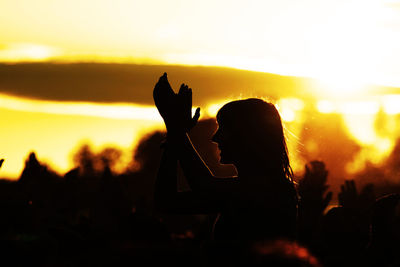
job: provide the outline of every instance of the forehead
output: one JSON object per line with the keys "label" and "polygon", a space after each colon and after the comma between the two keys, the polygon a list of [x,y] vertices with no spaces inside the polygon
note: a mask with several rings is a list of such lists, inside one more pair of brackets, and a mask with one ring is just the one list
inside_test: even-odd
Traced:
{"label": "forehead", "polygon": [[223,120],[222,116],[218,116],[216,117],[217,127],[220,128],[225,124],[227,123],[224,123],[224,118]]}
{"label": "forehead", "polygon": [[226,123],[228,117],[229,119],[229,115],[233,115],[228,113],[230,112],[227,111],[226,105],[222,107],[218,112],[216,116],[217,123],[219,124]]}

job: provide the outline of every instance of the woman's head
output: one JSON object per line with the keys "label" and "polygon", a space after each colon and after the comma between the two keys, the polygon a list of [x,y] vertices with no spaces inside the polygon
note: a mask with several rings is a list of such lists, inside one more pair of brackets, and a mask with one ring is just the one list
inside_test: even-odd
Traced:
{"label": "woman's head", "polygon": [[217,115],[217,119],[219,127],[212,140],[217,143],[221,152],[221,163],[230,163],[238,165],[244,162],[248,164],[250,162],[255,166],[264,167],[270,171],[280,172],[291,180],[293,175],[290,167],[285,139],[281,119],[279,113],[274,105],[263,100],[254,98],[229,102],[220,109]]}

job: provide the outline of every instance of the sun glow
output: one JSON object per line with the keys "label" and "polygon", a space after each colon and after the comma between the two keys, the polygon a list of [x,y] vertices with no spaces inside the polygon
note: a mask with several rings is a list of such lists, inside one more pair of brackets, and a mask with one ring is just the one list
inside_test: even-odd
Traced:
{"label": "sun glow", "polygon": [[[111,5],[109,1],[98,0],[94,6],[92,1],[60,1],[51,5],[48,0],[28,1],[1,1],[0,8],[3,12],[0,21],[2,37],[0,41],[0,61],[31,61],[47,60],[136,62],[138,58],[143,63],[162,62],[172,64],[204,65],[223,66],[288,75],[313,77],[318,80],[320,89],[331,95],[346,95],[352,92],[363,92],[369,83],[400,85],[399,70],[400,54],[397,49],[400,44],[399,9],[390,1],[371,0],[325,1],[312,0],[308,1],[253,1],[247,2],[222,0],[217,2],[206,0],[200,4],[196,1],[180,1],[176,0],[165,2],[152,0],[132,2],[117,0]],[[61,30],[65,35],[54,35]],[[22,14],[16,20],[15,14]],[[29,22],[30,28],[25,27]]]}
{"label": "sun glow", "polygon": [[304,102],[299,99],[293,98],[283,98],[279,100],[278,99],[277,105],[276,103],[277,108],[280,113],[281,117],[284,122],[293,122],[304,108]]}
{"label": "sun glow", "polygon": [[228,100],[221,101],[214,103],[211,104],[206,107],[205,111],[205,115],[206,117],[210,117],[215,118],[220,108],[222,108],[226,103],[239,99],[226,99]]}
{"label": "sun glow", "polygon": [[[316,105],[319,112],[324,113],[335,113],[342,114],[348,131],[351,137],[361,146],[361,150],[355,160],[347,165],[347,170],[350,173],[354,173],[363,169],[367,161],[375,164],[379,164],[387,157],[394,147],[395,143],[395,139],[399,136],[396,132],[396,117],[400,112],[400,95],[384,95],[382,96],[376,96],[374,100],[346,101],[340,101],[322,100],[318,101]],[[384,116],[385,120],[386,127],[382,126],[376,127],[378,116]]]}
{"label": "sun glow", "polygon": [[327,100],[325,99],[317,101],[316,107],[319,112],[324,113],[337,113],[345,115],[376,115],[380,108],[388,106],[386,104],[379,100],[379,96],[378,99],[364,100],[355,101],[343,100]]}
{"label": "sun glow", "polygon": [[58,49],[51,47],[43,45],[24,43],[18,43],[16,44],[11,44],[0,50],[0,61],[7,62],[31,61],[42,61],[47,60],[59,54]]}
{"label": "sun glow", "polygon": [[391,115],[400,114],[400,95],[385,95],[387,96],[383,96],[383,104],[384,112]]}

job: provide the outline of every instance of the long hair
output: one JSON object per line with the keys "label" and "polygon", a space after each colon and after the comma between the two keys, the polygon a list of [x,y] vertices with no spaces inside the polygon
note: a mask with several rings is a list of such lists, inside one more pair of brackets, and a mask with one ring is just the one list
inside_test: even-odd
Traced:
{"label": "long hair", "polygon": [[217,115],[217,120],[230,130],[236,138],[248,156],[252,158],[256,164],[261,164],[292,182],[293,182],[293,172],[290,163],[281,118],[278,111],[274,105],[261,99],[253,98],[248,99],[233,101],[226,104],[220,109]]}

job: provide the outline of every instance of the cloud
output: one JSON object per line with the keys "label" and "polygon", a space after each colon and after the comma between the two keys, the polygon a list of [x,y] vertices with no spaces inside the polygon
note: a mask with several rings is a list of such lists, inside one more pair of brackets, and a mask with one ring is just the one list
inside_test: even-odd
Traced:
{"label": "cloud", "polygon": [[72,115],[91,116],[105,118],[128,120],[149,120],[160,121],[161,119],[156,109],[152,106],[146,106],[130,104],[107,104],[88,102],[54,101],[39,100],[35,99],[30,99],[11,96],[0,93],[0,107],[11,110],[30,112],[64,115]]}
{"label": "cloud", "polygon": [[72,64],[50,63],[21,63],[17,64],[0,64],[0,93],[46,100],[65,101],[103,102],[107,103],[116,102],[144,104],[153,104],[152,90],[159,77],[166,71],[173,89],[178,90],[181,83],[186,83],[194,90],[194,105],[200,105],[209,104],[214,101],[220,101],[228,98],[249,97],[266,97],[275,98],[307,93],[304,79],[263,73],[216,67],[200,67],[178,66],[90,63],[76,63]]}

